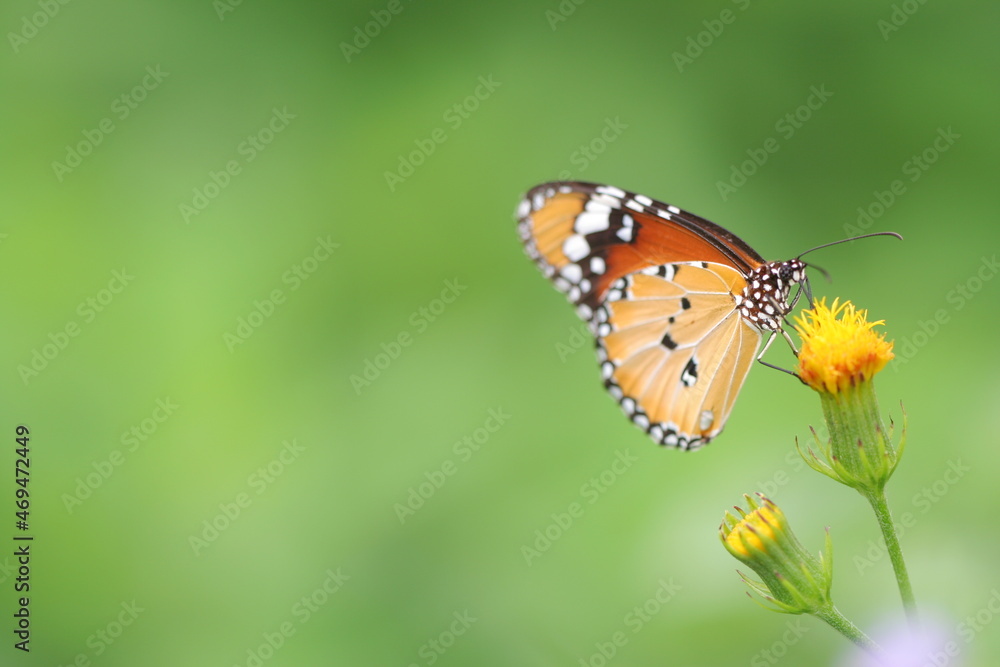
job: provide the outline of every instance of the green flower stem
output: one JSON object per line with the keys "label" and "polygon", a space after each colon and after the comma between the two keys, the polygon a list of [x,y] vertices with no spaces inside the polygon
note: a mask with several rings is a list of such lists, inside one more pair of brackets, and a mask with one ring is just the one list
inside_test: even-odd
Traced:
{"label": "green flower stem", "polygon": [[883,490],[879,489],[877,493],[870,492],[864,494],[873,508],[879,523],[883,537],[895,574],[905,612],[912,631],[917,632],[919,628],[917,609],[915,599],[889,508]]}
{"label": "green flower stem", "polygon": [[853,472],[863,470],[867,471],[867,465],[862,461],[863,451],[856,445],[862,442],[872,447],[881,441],[882,423],[877,401],[872,382],[864,382],[855,387],[835,394],[821,393],[821,402],[831,441],[834,445],[835,453],[842,464]]}
{"label": "green flower stem", "polygon": [[862,382],[857,386],[837,394],[822,394],[822,404],[831,438],[831,455],[828,459],[828,467],[837,474],[835,478],[859,491],[868,501],[875,512],[894,571],[907,619],[913,632],[919,631],[916,603],[884,491],[885,485],[895,469],[903,450],[905,435],[898,449],[894,449],[881,419],[872,382]]}
{"label": "green flower stem", "polygon": [[881,662],[887,657],[883,649],[837,610],[835,606],[831,605],[812,612],[817,617],[824,621],[847,638],[866,651]]}

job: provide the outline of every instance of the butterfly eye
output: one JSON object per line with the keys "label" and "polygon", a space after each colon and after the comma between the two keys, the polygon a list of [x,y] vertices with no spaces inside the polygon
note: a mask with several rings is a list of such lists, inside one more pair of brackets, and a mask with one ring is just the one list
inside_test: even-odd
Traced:
{"label": "butterfly eye", "polygon": [[787,263],[784,263],[780,266],[778,275],[781,280],[785,282],[789,282],[792,281],[794,273],[795,273],[791,266]]}

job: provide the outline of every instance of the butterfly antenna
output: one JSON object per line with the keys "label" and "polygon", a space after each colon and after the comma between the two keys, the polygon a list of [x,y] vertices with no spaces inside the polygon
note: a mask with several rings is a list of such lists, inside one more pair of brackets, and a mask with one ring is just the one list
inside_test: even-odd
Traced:
{"label": "butterfly antenna", "polygon": [[[903,237],[899,234],[894,232],[876,232],[852,237],[836,241],[823,244],[812,248],[800,254],[797,258],[801,258],[804,255],[820,249],[865,238],[880,236],[891,236],[903,241]],[[821,272],[825,273],[820,269]]]}
{"label": "butterfly antenna", "polygon": [[[828,283],[832,283],[832,278],[830,274],[824,269],[818,265],[806,262],[803,262],[806,266],[816,270],[821,273]],[[811,303],[811,294],[809,294],[810,298]]]}

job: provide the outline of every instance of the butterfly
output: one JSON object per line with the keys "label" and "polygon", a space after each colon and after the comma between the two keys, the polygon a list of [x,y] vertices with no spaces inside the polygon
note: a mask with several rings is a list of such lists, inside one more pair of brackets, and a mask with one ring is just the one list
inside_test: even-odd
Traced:
{"label": "butterfly", "polygon": [[[568,298],[595,337],[603,384],[630,419],[660,445],[692,450],[708,443],[722,431],[753,362],[764,354],[775,333],[781,333],[795,349],[782,324],[802,290],[789,302],[790,289],[799,284],[809,295],[805,261],[798,259],[768,262],[737,236],[709,221],[673,206],[616,187],[582,182],[551,182],[536,186],[527,193],[517,208],[518,229],[527,254]],[[764,333],[771,335],[758,355]]]}

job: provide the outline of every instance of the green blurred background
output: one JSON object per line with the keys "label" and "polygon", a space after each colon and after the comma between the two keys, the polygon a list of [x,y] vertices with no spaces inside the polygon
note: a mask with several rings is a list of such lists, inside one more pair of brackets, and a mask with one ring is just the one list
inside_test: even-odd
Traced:
{"label": "green blurred background", "polygon": [[[858,496],[803,468],[793,444],[821,420],[817,397],[787,376],[760,367],[752,372],[723,437],[696,455],[659,449],[625,420],[600,387],[596,363],[572,310],[522,254],[511,215],[529,186],[559,177],[607,182],[682,206],[732,229],[769,259],[783,259],[855,231],[896,230],[907,240],[873,239],[818,252],[810,258],[834,275],[833,285],[813,277],[816,294],[849,298],[885,322],[900,359],[877,380],[883,408],[899,422],[901,399],[910,417],[908,454],[889,488],[893,510],[916,518],[901,538],[917,595],[961,652],[946,664],[997,664],[1000,650],[996,532],[988,522],[997,499],[999,410],[996,168],[1000,7],[994,3],[847,2],[831,4],[734,2],[338,2],[340,3],[17,1],[3,4],[0,284],[5,447],[1,536],[14,537],[14,427],[32,429],[31,655],[13,649],[16,565],[11,545],[0,559],[1,665],[851,665],[848,644],[817,620],[766,613],[750,601],[715,533],[723,512],[747,492],[765,490],[783,507],[807,548],[818,551],[828,525],[836,548],[835,600],[846,615],[871,632],[899,618],[898,596],[873,517]],[[732,192],[719,190],[771,138],[779,148]],[[556,538],[533,557],[524,556],[546,529]],[[563,530],[558,518],[576,501],[583,511]],[[790,366],[791,354],[776,344],[769,359]]]}

